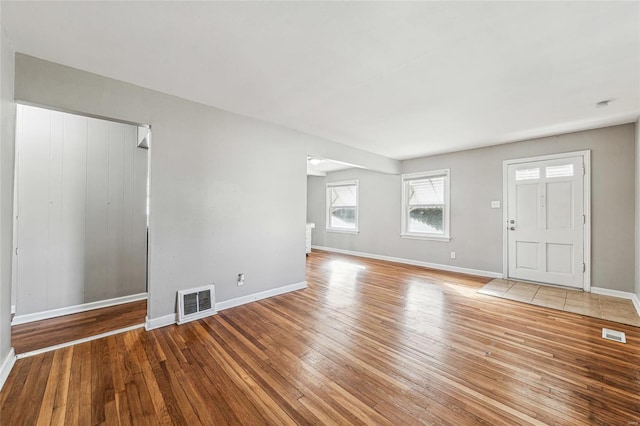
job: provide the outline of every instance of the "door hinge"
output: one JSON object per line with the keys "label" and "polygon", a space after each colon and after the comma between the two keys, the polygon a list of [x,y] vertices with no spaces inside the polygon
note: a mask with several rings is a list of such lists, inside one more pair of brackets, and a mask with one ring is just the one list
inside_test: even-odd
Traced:
{"label": "door hinge", "polygon": [[18,249],[16,246],[15,251],[15,255],[18,255],[19,250]]}
{"label": "door hinge", "polygon": [[583,272],[586,272],[586,265],[587,264],[583,263]]}
{"label": "door hinge", "polygon": [[582,165],[583,172],[583,176],[587,175],[586,174],[586,168],[584,162]]}
{"label": "door hinge", "polygon": [[586,224],[586,215],[583,215],[583,224]]}

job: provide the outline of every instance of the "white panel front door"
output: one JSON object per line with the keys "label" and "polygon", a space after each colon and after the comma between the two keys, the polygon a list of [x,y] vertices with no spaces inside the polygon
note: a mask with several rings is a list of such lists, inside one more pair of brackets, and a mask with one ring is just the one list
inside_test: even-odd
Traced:
{"label": "white panel front door", "polygon": [[582,288],[584,283],[584,170],[582,157],[569,157],[550,160],[514,164],[508,165],[508,276],[512,278]]}

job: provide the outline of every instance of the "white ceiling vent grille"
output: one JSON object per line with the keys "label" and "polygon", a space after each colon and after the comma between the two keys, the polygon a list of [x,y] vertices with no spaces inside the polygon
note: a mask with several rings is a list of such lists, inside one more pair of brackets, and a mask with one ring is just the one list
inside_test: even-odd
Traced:
{"label": "white ceiling vent grille", "polygon": [[207,317],[216,313],[215,306],[215,296],[214,285],[210,285],[191,289],[178,291],[178,324],[183,324],[187,322]]}
{"label": "white ceiling vent grille", "polygon": [[615,341],[617,342],[626,343],[626,337],[624,332],[617,331],[604,328],[602,330],[602,337],[606,339]]}

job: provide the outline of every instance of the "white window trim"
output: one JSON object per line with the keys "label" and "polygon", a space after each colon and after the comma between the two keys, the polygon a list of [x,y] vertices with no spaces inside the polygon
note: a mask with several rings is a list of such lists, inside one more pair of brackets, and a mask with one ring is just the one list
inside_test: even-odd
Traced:
{"label": "white window trim", "polygon": [[[450,198],[450,169],[441,169],[432,171],[403,174],[401,183],[402,187],[401,224],[401,231],[400,236],[403,238],[436,241],[444,241],[446,242],[451,240],[450,233],[450,213],[451,209]],[[443,234],[431,234],[425,233],[407,232],[407,187],[406,182],[419,179],[445,175],[444,194],[444,211],[443,215],[444,225],[444,230]]]}
{"label": "white window trim", "polygon": [[[359,234],[359,179],[354,180],[335,182],[328,182],[326,185],[325,209],[326,223],[325,229],[329,232],[349,234]],[[350,186],[355,184],[356,188],[355,222],[355,229],[333,228],[330,225],[330,210],[331,206],[330,195],[330,188],[341,186]]]}

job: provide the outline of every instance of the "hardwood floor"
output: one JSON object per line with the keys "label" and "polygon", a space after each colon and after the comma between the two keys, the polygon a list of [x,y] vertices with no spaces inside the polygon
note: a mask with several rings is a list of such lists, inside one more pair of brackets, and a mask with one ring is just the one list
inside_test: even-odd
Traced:
{"label": "hardwood floor", "polygon": [[[334,424],[398,425],[403,424],[499,425],[532,424],[589,424],[632,425],[640,419],[640,329],[601,320],[478,294],[486,279],[316,251],[307,258],[309,288],[226,310],[210,318],[178,326],[171,326],[147,332],[141,329],[19,360],[0,394],[0,421],[1,425],[61,424],[187,424],[191,425]],[[600,338],[602,326],[627,332],[627,345]]]}
{"label": "hardwood floor", "polygon": [[147,311],[147,300],[142,300],[104,308],[23,324],[12,326],[12,345],[15,349],[17,354],[20,354],[96,335],[136,325],[145,323]]}

